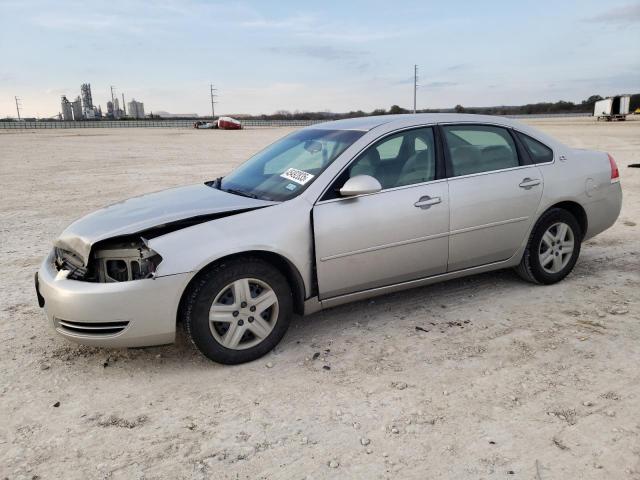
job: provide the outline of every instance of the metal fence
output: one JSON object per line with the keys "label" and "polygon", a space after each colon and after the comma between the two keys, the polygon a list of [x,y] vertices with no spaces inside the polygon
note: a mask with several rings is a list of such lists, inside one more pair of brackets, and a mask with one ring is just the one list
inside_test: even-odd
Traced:
{"label": "metal fence", "polygon": [[[139,120],[117,121],[110,120],[94,121],[6,121],[0,120],[0,129],[57,129],[80,128],[192,128],[195,120],[168,120]],[[324,122],[329,120],[266,120],[249,119],[240,121],[244,127],[302,127]],[[521,115],[506,115],[506,117],[526,119],[545,118],[580,117],[592,116],[590,113],[569,113],[565,114],[543,114]]]}
{"label": "metal fence", "polygon": [[[104,120],[102,121],[0,121],[0,129],[58,129],[81,128],[193,128],[195,120],[136,120],[122,121]],[[323,122],[318,120],[241,120],[243,127],[302,127]]]}

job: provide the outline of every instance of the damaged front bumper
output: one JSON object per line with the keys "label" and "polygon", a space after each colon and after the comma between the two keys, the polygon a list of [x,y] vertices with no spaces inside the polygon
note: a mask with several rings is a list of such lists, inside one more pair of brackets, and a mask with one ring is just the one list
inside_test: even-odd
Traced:
{"label": "damaged front bumper", "polygon": [[187,273],[122,282],[103,283],[89,282],[67,279],[68,271],[56,269],[53,251],[43,262],[36,277],[36,287],[40,303],[44,303],[44,308],[49,321],[58,334],[77,343],[103,347],[134,347],[166,344],[174,342],[178,307],[182,293],[192,277],[192,273]]}

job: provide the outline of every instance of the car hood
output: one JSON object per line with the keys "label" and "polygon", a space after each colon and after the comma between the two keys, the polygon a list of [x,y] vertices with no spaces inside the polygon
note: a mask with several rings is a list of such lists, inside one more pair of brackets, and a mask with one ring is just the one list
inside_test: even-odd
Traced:
{"label": "car hood", "polygon": [[202,184],[174,188],[129,199],[98,210],[77,220],[67,227],[54,243],[54,246],[74,252],[87,264],[92,246],[97,242],[118,236],[134,234],[175,222],[200,217],[205,221],[216,215],[270,206],[278,202],[253,199],[228,193]]}

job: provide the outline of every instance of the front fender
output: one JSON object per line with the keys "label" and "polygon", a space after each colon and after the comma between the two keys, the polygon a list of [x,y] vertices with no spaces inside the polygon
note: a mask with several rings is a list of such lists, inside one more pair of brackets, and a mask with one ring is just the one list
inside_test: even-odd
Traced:
{"label": "front fender", "polygon": [[197,272],[220,258],[249,251],[263,251],[277,254],[289,261],[300,273],[307,292],[311,291],[313,270],[313,239],[311,221],[311,206],[301,197],[269,207],[242,213],[196,225],[148,240],[149,247],[161,255],[163,259],[156,272],[157,277],[189,272]]}

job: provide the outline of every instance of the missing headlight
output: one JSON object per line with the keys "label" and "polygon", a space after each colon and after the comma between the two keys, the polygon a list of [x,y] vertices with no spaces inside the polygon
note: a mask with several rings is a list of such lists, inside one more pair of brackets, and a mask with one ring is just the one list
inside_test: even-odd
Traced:
{"label": "missing headlight", "polygon": [[156,268],[162,259],[158,254],[142,243],[134,242],[122,242],[103,246],[95,252],[93,257],[98,276],[97,281],[102,282],[119,282],[149,278],[153,277]]}
{"label": "missing headlight", "polygon": [[[117,259],[119,260],[108,260],[104,261],[106,277],[114,280],[120,282],[129,280],[130,276],[127,262],[123,260]],[[133,277],[133,267],[132,269],[132,273],[131,277]]]}

